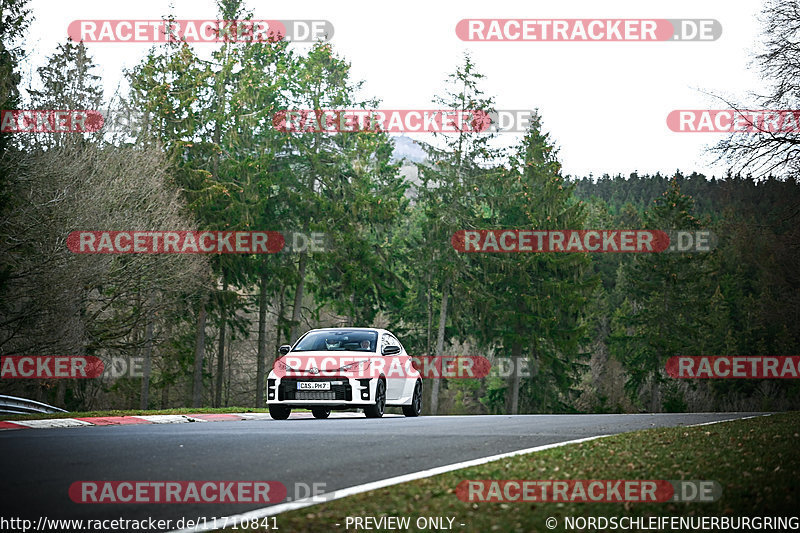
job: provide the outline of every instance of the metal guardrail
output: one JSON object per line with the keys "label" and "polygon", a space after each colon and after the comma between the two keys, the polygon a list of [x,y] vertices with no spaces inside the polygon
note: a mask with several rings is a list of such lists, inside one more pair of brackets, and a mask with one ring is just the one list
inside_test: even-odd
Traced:
{"label": "metal guardrail", "polygon": [[0,395],[0,413],[5,414],[18,414],[41,413],[50,413],[69,412],[63,409],[39,402],[17,397],[4,395]]}

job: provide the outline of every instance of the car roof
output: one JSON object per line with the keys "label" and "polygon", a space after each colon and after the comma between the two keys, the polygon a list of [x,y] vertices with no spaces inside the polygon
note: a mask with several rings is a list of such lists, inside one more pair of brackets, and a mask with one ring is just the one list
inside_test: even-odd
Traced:
{"label": "car roof", "polygon": [[308,332],[315,331],[353,331],[351,330],[366,331],[388,332],[387,330],[379,328],[352,327],[338,327],[334,328],[318,328],[310,330]]}

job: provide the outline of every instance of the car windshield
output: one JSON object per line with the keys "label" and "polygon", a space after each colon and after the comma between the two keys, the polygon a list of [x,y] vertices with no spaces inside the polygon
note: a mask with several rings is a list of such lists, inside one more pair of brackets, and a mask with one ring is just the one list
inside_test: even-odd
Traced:
{"label": "car windshield", "polygon": [[376,352],[377,340],[378,335],[376,331],[362,330],[333,330],[331,331],[321,331],[311,332],[302,338],[296,347],[292,350],[293,352],[312,351],[345,351]]}

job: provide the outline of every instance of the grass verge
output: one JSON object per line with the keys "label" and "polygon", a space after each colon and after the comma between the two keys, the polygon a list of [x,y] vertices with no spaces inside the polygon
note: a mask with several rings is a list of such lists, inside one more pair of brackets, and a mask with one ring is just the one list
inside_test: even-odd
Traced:
{"label": "grass verge", "polygon": [[[798,515],[800,486],[800,413],[793,412],[704,426],[651,429],[629,433],[511,458],[382,489],[277,515],[279,530],[298,532],[345,531],[346,516],[411,516],[411,531],[422,531],[413,525],[418,517],[453,517],[453,530],[468,532],[539,532],[564,531],[564,517],[681,516],[783,516]],[[717,502],[706,503],[464,503],[456,497],[455,488],[462,481],[471,479],[498,479],[561,480],[576,479],[715,480],[723,486],[723,494]],[[550,516],[557,520],[556,529],[548,529],[544,523]],[[354,464],[354,468],[369,468],[363,464]]]}

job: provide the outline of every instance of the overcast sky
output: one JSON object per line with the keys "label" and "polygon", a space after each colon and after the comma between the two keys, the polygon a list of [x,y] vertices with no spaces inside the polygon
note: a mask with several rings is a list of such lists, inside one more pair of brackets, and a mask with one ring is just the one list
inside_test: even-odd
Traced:
{"label": "overcast sky", "polygon": [[[759,46],[761,0],[715,0],[648,3],[639,1],[574,1],[551,2],[491,0],[469,1],[402,0],[398,2],[293,0],[285,2],[250,0],[247,5],[258,19],[326,19],[334,25],[333,49],[352,63],[353,77],[366,81],[364,96],[380,97],[386,109],[431,109],[431,97],[442,88],[444,78],[460,61],[464,51],[470,52],[480,71],[488,76],[483,87],[488,95],[495,95],[498,109],[540,109],[546,127],[559,147],[565,173],[575,175],[682,171],[721,175],[725,166],[714,166],[704,148],[718,140],[720,134],[674,133],[667,128],[666,115],[673,109],[715,109],[727,107],[705,93],[714,93],[746,103],[748,92],[758,90],[759,80],[748,66]],[[717,19],[722,25],[722,37],[712,42],[465,42],[456,37],[456,24],[463,18],[614,18]],[[171,3],[178,19],[216,19],[214,0],[134,1],[32,0],[34,18],[26,47],[31,53],[26,69],[40,66],[57,44],[66,40],[68,23],[77,19],[157,19],[168,13]],[[91,43],[87,47],[100,68],[107,94],[111,94],[121,81],[122,68],[134,66],[146,53],[150,45],[135,43]],[[514,134],[503,134],[511,144],[518,139]],[[196,48],[210,50],[213,44],[195,44]]]}

